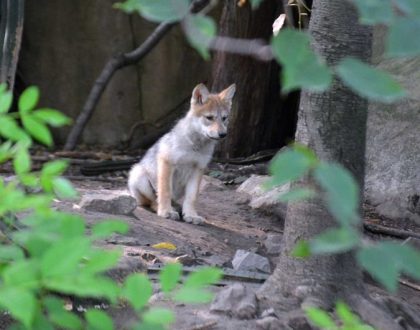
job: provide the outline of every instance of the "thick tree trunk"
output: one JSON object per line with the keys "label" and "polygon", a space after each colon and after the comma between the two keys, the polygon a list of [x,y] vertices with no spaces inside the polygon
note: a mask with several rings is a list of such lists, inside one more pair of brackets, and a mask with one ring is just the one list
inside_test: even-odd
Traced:
{"label": "thick tree trunk", "polygon": [[[252,58],[222,53],[217,53],[214,61],[212,90],[219,91],[233,83],[237,83],[237,92],[234,99],[228,135],[224,141],[220,144],[216,153],[218,157],[225,158],[246,156],[261,150],[281,147],[288,138],[292,139],[294,135],[296,116],[296,96],[282,100],[280,95],[279,76],[279,67],[274,61],[265,63],[256,61]],[[258,10],[253,11],[248,4],[243,7],[237,7],[237,0],[229,0],[224,2],[224,6],[220,24],[220,35],[241,38],[257,38],[269,40],[272,34],[272,23],[281,11],[282,7],[281,1],[269,0],[264,1]]]}
{"label": "thick tree trunk", "polygon": [[[374,325],[381,329],[399,329],[398,325],[368,299],[361,299],[365,294],[361,272],[352,253],[338,255],[314,257],[304,260],[291,257],[290,253],[298,240],[311,238],[334,225],[334,221],[320,199],[315,199],[308,201],[292,203],[288,208],[282,252],[276,270],[259,292],[259,297],[262,303],[267,302],[271,305],[276,302],[284,307],[287,300],[287,309],[297,308],[302,305],[315,305],[330,308],[337,299],[344,299],[353,306],[364,306],[360,313],[369,313],[377,319]],[[343,85],[340,81],[336,80],[330,90],[322,94],[306,91],[302,92],[296,139],[314,150],[320,159],[327,161],[334,161],[343,164],[355,177],[360,185],[360,191],[363,191],[365,141],[367,113],[367,102],[356,95]],[[353,56],[369,61],[371,49],[371,32],[368,27],[359,25],[357,15],[354,9],[348,2],[341,0],[314,0],[309,30],[312,36],[312,47],[332,65],[345,56]],[[299,185],[310,183],[308,178],[301,181]]]}

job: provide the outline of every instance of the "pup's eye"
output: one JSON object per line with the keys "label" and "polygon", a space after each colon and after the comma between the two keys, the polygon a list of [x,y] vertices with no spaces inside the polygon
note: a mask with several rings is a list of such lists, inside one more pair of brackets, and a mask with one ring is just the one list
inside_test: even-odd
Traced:
{"label": "pup's eye", "polygon": [[210,121],[213,121],[214,120],[214,116],[206,116],[206,119]]}
{"label": "pup's eye", "polygon": [[227,119],[227,116],[223,116],[222,119],[224,121],[228,120]]}

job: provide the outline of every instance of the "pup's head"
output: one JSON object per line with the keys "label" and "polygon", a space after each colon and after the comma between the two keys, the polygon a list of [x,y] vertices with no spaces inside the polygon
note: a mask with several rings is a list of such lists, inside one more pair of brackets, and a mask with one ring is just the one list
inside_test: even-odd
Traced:
{"label": "pup's head", "polygon": [[203,135],[210,139],[218,140],[224,138],[227,134],[228,119],[232,104],[232,99],[235,93],[236,88],[235,84],[233,84],[218,94],[210,94],[207,88],[204,84],[199,84],[194,89],[192,94],[190,114],[198,121],[198,128]]}

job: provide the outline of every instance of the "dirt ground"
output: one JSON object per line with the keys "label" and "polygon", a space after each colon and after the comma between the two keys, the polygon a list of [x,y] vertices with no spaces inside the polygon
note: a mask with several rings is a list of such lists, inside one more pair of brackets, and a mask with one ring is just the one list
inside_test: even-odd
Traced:
{"label": "dirt ground", "polygon": [[[208,219],[204,225],[198,226],[179,221],[174,221],[161,218],[149,210],[138,208],[130,215],[123,216],[87,211],[79,207],[79,201],[56,202],[56,207],[61,210],[82,214],[87,220],[88,226],[104,219],[117,218],[127,222],[131,226],[127,235],[115,235],[103,242],[104,248],[121,247],[124,251],[124,261],[128,266],[122,272],[145,271],[148,266],[151,278],[157,278],[156,268],[169,261],[179,260],[191,269],[204,265],[212,265],[233,271],[231,262],[236,250],[241,249],[254,252],[269,258],[273,270],[278,256],[267,255],[263,242],[269,233],[282,233],[284,221],[276,215],[255,210],[248,206],[249,196],[236,192],[238,185],[253,173],[261,174],[266,172],[266,164],[251,166],[224,166],[213,164],[209,170],[202,186],[197,207],[198,213]],[[223,329],[258,329],[256,320],[238,320],[225,315],[209,313],[209,305],[192,305],[176,304],[156,294],[153,298],[152,305],[167,306],[177,313],[177,322],[170,328],[178,330]],[[96,193],[107,195],[112,192],[126,194],[126,171],[92,177],[83,177],[76,173],[77,169],[69,172],[69,177],[81,195]],[[397,296],[420,312],[420,286],[411,279],[408,281],[415,286],[401,285]],[[224,279],[219,285],[212,288],[216,293],[234,282],[241,282],[252,290],[257,290],[263,281],[264,275],[254,277],[246,275],[238,278],[234,276]],[[122,329],[133,319],[130,310],[120,308],[113,311],[118,329]],[[388,295],[385,291],[375,284],[373,280],[366,276],[368,287],[373,295]],[[378,218],[367,205],[367,220],[387,225],[390,220]],[[178,247],[174,251],[152,248],[153,245],[161,242],[169,242]],[[370,239],[388,239],[391,237],[368,233]],[[420,233],[418,226],[410,225],[408,229]],[[407,228],[407,223],[397,226]]]}

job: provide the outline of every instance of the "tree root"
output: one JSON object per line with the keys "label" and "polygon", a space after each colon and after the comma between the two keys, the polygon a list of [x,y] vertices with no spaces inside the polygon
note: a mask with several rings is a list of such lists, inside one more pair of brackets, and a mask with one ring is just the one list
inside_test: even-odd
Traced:
{"label": "tree root", "polygon": [[[420,317],[412,307],[400,299],[388,295],[372,298],[368,294],[343,291],[339,299],[343,300],[351,309],[355,313],[366,323],[378,330],[411,330],[420,329]],[[277,328],[284,329],[305,330],[312,329],[305,317],[303,311],[308,307],[318,307],[331,312],[333,308],[331,299],[325,299],[326,297],[319,296],[314,292],[308,291],[306,297],[301,296],[299,297],[294,294],[287,297],[277,294],[270,297],[265,296],[257,293],[259,304],[259,311],[263,316],[265,311],[272,307],[274,311],[271,315],[261,318],[258,323],[262,329],[271,329]],[[331,294],[330,298],[335,295]]]}

